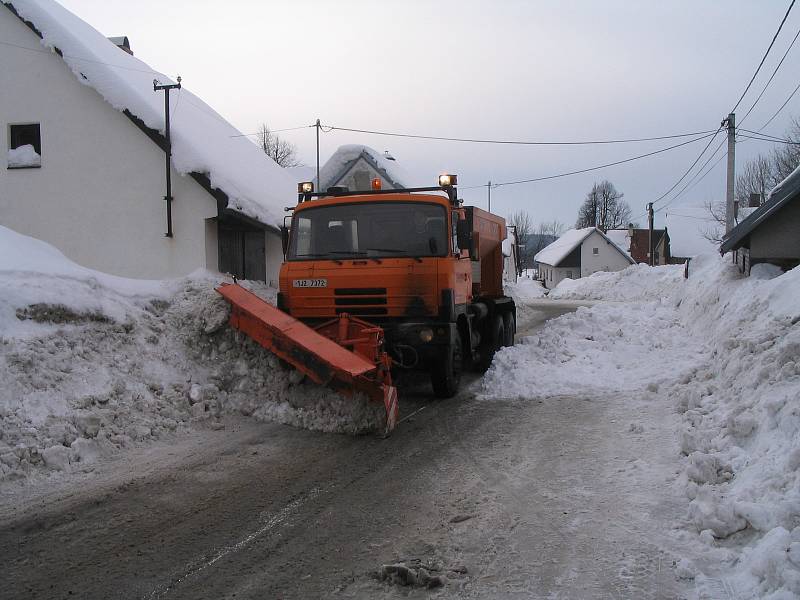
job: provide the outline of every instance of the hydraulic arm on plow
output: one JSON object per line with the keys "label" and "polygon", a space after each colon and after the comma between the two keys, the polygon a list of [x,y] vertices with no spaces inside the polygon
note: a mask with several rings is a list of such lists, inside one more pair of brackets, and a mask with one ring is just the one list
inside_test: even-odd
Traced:
{"label": "hydraulic arm on plow", "polygon": [[347,396],[360,392],[366,394],[371,401],[383,402],[386,412],[385,434],[391,432],[397,423],[398,409],[397,391],[391,380],[391,359],[383,350],[383,332],[382,328],[345,314],[312,328],[278,309],[238,284],[222,284],[216,289],[231,305],[230,325],[244,333],[262,346],[290,364],[318,384],[327,386]]}

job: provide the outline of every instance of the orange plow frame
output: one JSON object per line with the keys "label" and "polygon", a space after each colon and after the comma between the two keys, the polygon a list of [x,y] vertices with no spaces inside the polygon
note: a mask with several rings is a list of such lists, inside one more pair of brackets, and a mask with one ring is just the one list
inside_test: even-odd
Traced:
{"label": "orange plow frame", "polygon": [[328,386],[340,393],[351,396],[356,392],[364,392],[372,401],[383,402],[386,413],[385,435],[392,431],[397,423],[399,409],[397,390],[392,384],[390,371],[391,359],[383,350],[383,329],[377,326],[345,314],[313,328],[285,313],[238,284],[223,283],[216,289],[231,305],[230,325],[293,366],[317,384]]}

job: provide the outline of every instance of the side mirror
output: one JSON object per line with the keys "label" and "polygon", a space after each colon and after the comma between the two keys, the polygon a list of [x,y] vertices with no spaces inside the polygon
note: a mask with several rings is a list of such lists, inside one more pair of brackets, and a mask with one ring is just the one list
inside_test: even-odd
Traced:
{"label": "side mirror", "polygon": [[289,242],[289,227],[285,225],[280,228],[281,232],[281,236],[283,256],[285,261],[287,255]]}
{"label": "side mirror", "polygon": [[457,221],[457,227],[456,232],[458,250],[469,250],[471,246],[471,237],[467,222],[464,218]]}

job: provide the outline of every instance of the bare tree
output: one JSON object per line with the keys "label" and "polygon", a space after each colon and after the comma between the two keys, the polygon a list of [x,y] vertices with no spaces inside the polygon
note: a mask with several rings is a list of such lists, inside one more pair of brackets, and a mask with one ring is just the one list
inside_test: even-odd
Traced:
{"label": "bare tree", "polygon": [[790,127],[785,136],[787,140],[794,143],[780,145],[775,148],[770,155],[773,169],[773,174],[777,183],[786,178],[800,163],[800,121],[794,118]]}
{"label": "bare tree", "polygon": [[516,226],[517,236],[520,243],[524,243],[524,241],[532,231],[532,220],[529,214],[525,211],[520,210],[509,215],[507,222],[510,226]]}
{"label": "bare tree", "polygon": [[736,177],[735,192],[735,198],[741,207],[749,206],[749,199],[752,194],[757,194],[763,200],[767,194],[779,181],[777,173],[777,166],[772,156],[758,155],[756,158],[746,163],[740,174]]}
{"label": "bare tree", "polygon": [[301,163],[297,156],[297,150],[295,145],[285,140],[281,139],[271,131],[267,124],[263,124],[258,133],[258,142],[263,151],[275,161],[280,166],[286,168],[299,166]]}
{"label": "bare tree", "polygon": [[[734,196],[740,207],[749,207],[751,194],[758,194],[761,203],[765,202],[770,191],[800,165],[800,121],[794,119],[784,138],[793,143],[785,144],[776,144],[775,148],[766,155],[760,154],[744,165],[736,179]],[[705,208],[710,218],[711,225],[701,233],[712,242],[720,242],[725,234],[726,222],[726,205],[724,200],[705,202]]]}
{"label": "bare tree", "polygon": [[623,200],[624,194],[618,191],[611,182],[605,180],[599,183],[595,183],[580,208],[576,228],[597,227],[603,231],[626,226],[631,219],[631,210],[628,204]]}
{"label": "bare tree", "polygon": [[713,243],[721,243],[723,237],[725,232],[726,224],[726,204],[725,200],[707,200],[704,206],[711,218],[708,226],[701,231],[702,236]]}

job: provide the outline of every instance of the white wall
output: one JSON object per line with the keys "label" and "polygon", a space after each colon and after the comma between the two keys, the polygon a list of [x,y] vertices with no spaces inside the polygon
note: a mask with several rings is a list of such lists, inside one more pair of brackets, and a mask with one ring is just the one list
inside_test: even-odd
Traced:
{"label": "white wall", "polygon": [[576,279],[580,278],[581,275],[579,267],[554,267],[540,262],[539,272],[540,278],[543,278],[545,287],[551,289],[558,285],[564,278]]}
{"label": "white wall", "polygon": [[[0,6],[0,40],[37,50],[31,51],[5,44],[0,51],[0,224],[55,245],[71,259],[90,268],[129,277],[158,278],[181,276],[199,267],[216,268],[216,253],[207,250],[207,219],[216,216],[216,201],[190,177],[181,177],[173,170],[173,217],[174,239],[166,238],[164,153],[121,113],[112,108],[92,88],[81,84],[58,55],[42,51],[38,37],[7,9]],[[7,170],[8,124],[31,122],[41,123],[42,167],[38,169]],[[215,227],[208,225],[209,235],[216,237]]]}
{"label": "white wall", "polygon": [[[598,232],[594,231],[584,240],[581,246],[581,263],[580,276],[584,277],[588,276],[597,271],[616,271],[624,269],[631,264],[621,253],[615,246],[608,241]],[[593,253],[593,248],[597,248],[598,254]]]}

